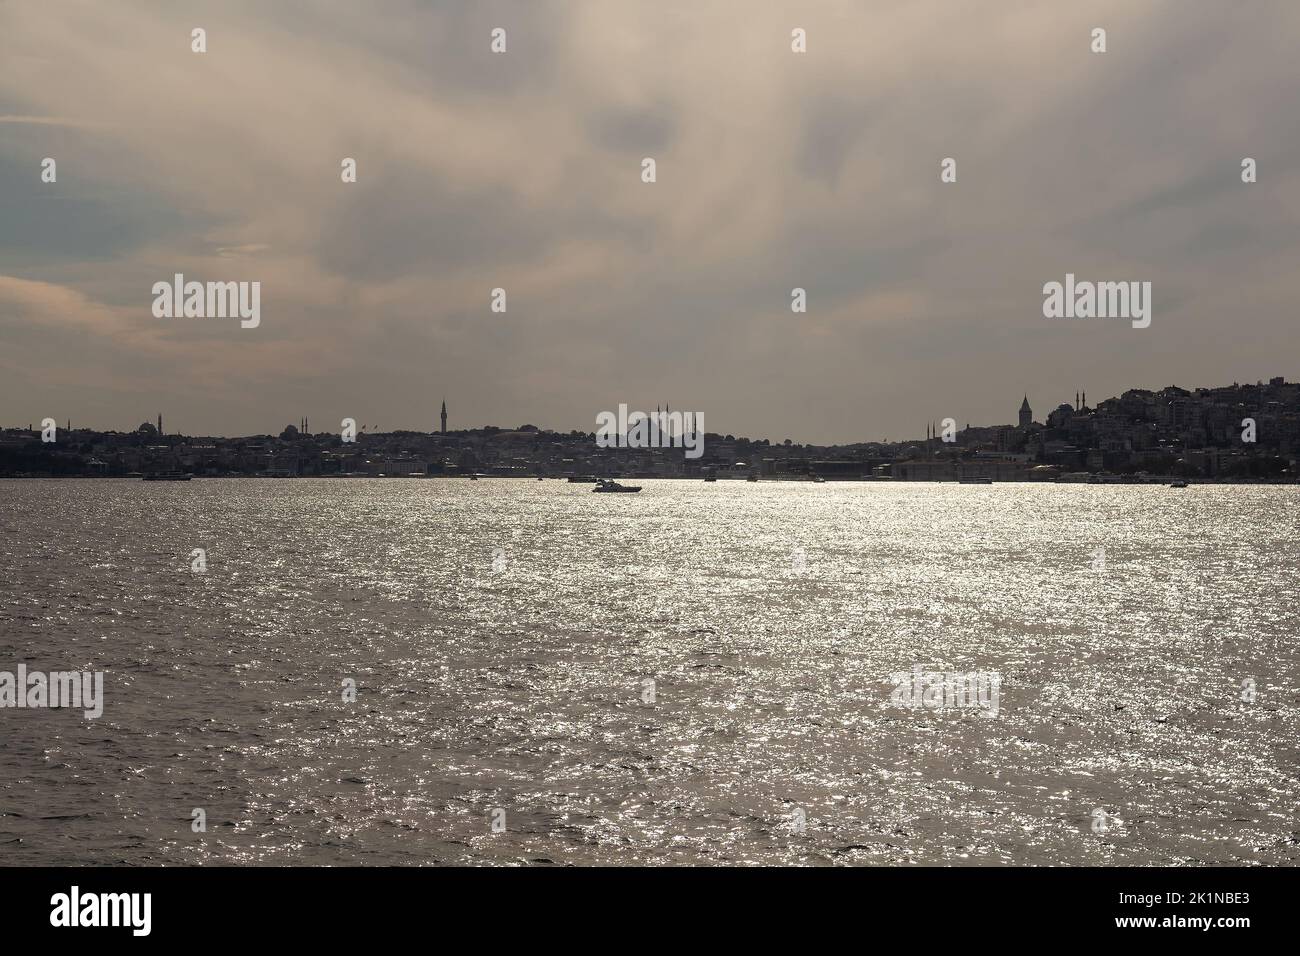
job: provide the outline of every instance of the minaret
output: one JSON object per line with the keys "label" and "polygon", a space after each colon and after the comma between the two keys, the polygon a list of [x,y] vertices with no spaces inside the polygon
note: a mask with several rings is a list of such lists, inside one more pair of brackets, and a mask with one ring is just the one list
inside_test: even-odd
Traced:
{"label": "minaret", "polygon": [[159,436],[163,436],[163,431],[162,416],[159,412],[157,423],[157,431]]}
{"label": "minaret", "polygon": [[442,402],[441,413],[441,434],[445,435],[447,431],[447,412],[445,398]]}

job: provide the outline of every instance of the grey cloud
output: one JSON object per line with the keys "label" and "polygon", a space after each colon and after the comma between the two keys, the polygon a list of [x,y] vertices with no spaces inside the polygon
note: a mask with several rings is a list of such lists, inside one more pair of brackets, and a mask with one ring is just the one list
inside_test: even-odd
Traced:
{"label": "grey cloud", "polygon": [[666,106],[652,109],[601,109],[588,119],[588,129],[593,142],[609,150],[630,154],[649,156],[664,151],[675,139],[675,118]]}
{"label": "grey cloud", "polygon": [[[1226,302],[1241,301],[1233,360],[1271,374],[1293,337],[1286,313],[1297,235],[1290,221],[1300,162],[1291,114],[1300,79],[1291,63],[1300,7],[1275,2],[1064,5],[834,2],[800,8],[811,36],[804,60],[787,52],[788,15],[761,5],[709,0],[667,14],[658,2],[423,2],[387,0],[382,4],[287,2],[114,8],[124,28],[105,45],[102,6],[7,5],[0,40],[0,112],[79,117],[93,101],[121,133],[79,132],[69,143],[68,187],[59,206],[32,197],[34,139],[71,132],[5,125],[0,143],[0,251],[15,268],[128,308],[175,255],[201,268],[254,270],[268,280],[264,329],[238,341],[248,358],[229,373],[250,400],[237,404],[198,385],[169,397],[213,431],[241,430],[271,407],[276,428],[342,383],[376,421],[429,423],[428,390],[447,391],[456,419],[589,427],[592,397],[693,395],[700,408],[727,410],[710,427],[774,437],[854,440],[918,430],[931,404],[974,424],[1009,420],[1024,389],[1044,409],[1077,380],[1090,391],[1166,383],[1221,359],[1212,342]],[[1151,332],[1043,324],[1038,291],[1046,280],[1103,270],[1157,281]],[[68,369],[130,368],[139,390],[165,389],[162,371],[97,353],[126,346],[93,342],[61,353]],[[169,328],[177,379],[206,364],[205,346],[225,333]],[[192,9],[205,11],[214,50],[201,64],[169,45]],[[301,360],[286,347],[281,368],[258,363],[265,340],[326,343]],[[31,325],[16,348],[45,361],[62,331]],[[24,409],[41,394],[0,381],[0,404]],[[1086,53],[1092,20],[1110,26],[1110,54]],[[660,157],[660,183],[638,183],[637,156]],[[339,156],[359,156],[360,182],[338,182]],[[1239,183],[1240,155],[1260,159],[1260,184]],[[487,289],[509,288],[510,313],[488,313]],[[789,313],[790,287],[808,288],[810,314]],[[20,58],[36,48],[52,69],[35,79]],[[938,160],[957,157],[958,184],[938,183]],[[102,407],[134,426],[136,406],[113,398]],[[508,29],[510,53],[490,54],[488,30]],[[240,260],[221,258],[218,248],[266,246]],[[102,77],[116,77],[131,97],[108,96]]]}
{"label": "grey cloud", "polygon": [[850,102],[833,95],[810,105],[802,127],[799,169],[804,176],[834,187],[839,179],[851,148],[862,135],[864,128],[870,121],[868,109],[865,104]]}

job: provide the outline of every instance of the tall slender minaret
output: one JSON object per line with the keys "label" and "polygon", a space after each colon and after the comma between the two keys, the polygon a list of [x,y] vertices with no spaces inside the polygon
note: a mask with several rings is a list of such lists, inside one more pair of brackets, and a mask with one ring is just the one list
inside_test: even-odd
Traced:
{"label": "tall slender minaret", "polygon": [[447,412],[445,398],[443,399],[441,409],[441,434],[445,435],[447,432]]}
{"label": "tall slender minaret", "polygon": [[160,437],[163,435],[163,429],[162,416],[159,412],[157,423],[157,431]]}

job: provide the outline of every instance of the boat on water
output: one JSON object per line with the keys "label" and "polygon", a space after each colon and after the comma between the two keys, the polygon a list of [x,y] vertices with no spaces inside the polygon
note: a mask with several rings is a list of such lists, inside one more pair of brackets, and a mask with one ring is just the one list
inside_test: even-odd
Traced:
{"label": "boat on water", "polygon": [[706,476],[703,480],[708,483],[712,483],[717,481],[717,476]]}
{"label": "boat on water", "polygon": [[814,476],[811,480],[815,483],[825,483],[825,478],[820,476]]}
{"label": "boat on water", "polygon": [[1169,488],[1187,488],[1189,483],[1185,480],[1175,480],[1169,484]]}
{"label": "boat on water", "polygon": [[474,481],[475,481],[479,480],[478,476],[474,474],[469,475],[469,480]]}
{"label": "boat on water", "polygon": [[759,480],[758,476],[754,475],[749,475],[746,480],[749,482],[758,482]]}
{"label": "boat on water", "polygon": [[598,493],[604,492],[611,493],[633,493],[642,491],[642,486],[628,486],[622,485],[611,479],[599,479],[592,491]]}
{"label": "boat on water", "polygon": [[978,476],[969,476],[965,477],[960,477],[957,481],[961,484],[979,484],[984,485],[993,483],[992,479],[988,477]]}
{"label": "boat on water", "polygon": [[189,481],[193,478],[192,474],[177,472],[151,472],[145,474],[142,480],[147,481]]}

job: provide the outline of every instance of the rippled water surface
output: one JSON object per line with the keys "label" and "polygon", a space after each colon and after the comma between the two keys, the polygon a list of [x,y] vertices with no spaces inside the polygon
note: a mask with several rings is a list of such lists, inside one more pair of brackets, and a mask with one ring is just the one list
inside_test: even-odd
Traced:
{"label": "rippled water surface", "polygon": [[[110,481],[0,481],[0,670],[105,670],[104,717],[87,721],[79,711],[0,709],[0,864],[838,863],[843,864],[1292,864],[1300,857],[1300,697],[1297,668],[1300,488],[647,482],[641,495],[591,495],[589,486],[521,480],[229,480],[158,483]],[[999,715],[891,708],[889,674],[912,668],[1001,674]],[[207,550],[207,573],[190,571],[192,549]],[[207,811],[207,833],[191,832],[192,809]],[[345,678],[357,683],[356,703],[342,701]],[[505,810],[505,832],[491,832],[495,808]]]}

